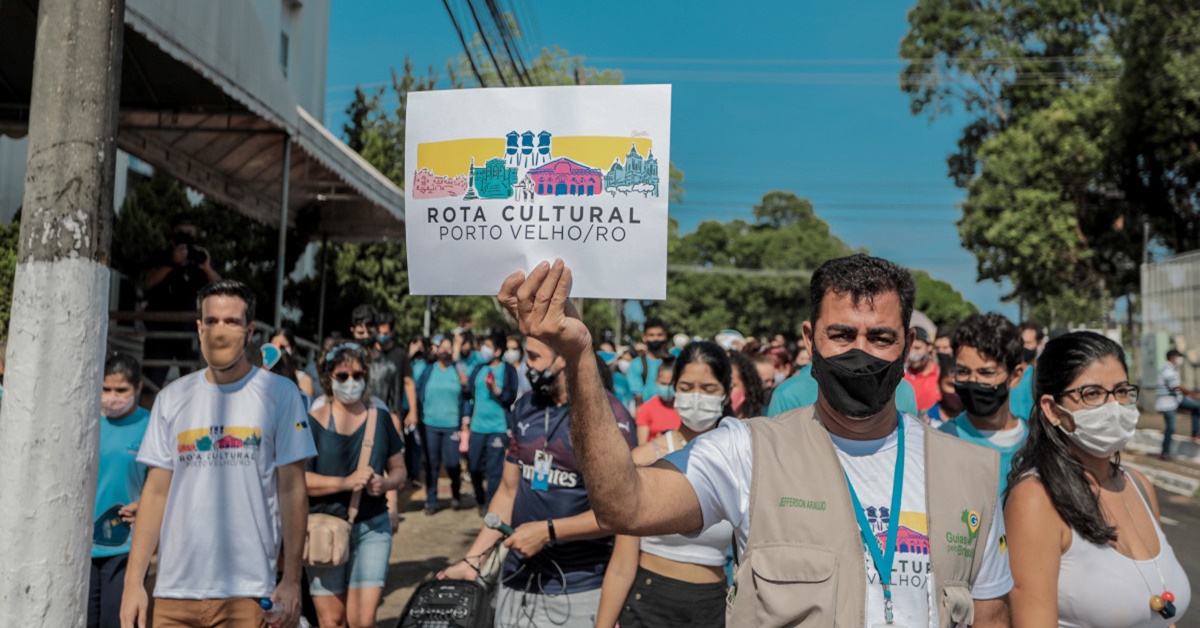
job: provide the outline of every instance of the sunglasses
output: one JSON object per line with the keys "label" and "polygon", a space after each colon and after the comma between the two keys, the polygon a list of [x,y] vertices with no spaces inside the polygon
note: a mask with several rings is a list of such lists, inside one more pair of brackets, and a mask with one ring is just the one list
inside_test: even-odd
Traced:
{"label": "sunglasses", "polygon": [[335,373],[331,376],[338,382],[345,382],[352,377],[356,381],[362,381],[366,378],[366,373],[362,371],[355,371],[357,372],[349,373],[345,372]]}

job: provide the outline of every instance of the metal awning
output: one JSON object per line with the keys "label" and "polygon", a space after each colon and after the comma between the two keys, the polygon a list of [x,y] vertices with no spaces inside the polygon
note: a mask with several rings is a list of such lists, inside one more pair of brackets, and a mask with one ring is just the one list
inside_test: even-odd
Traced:
{"label": "metal awning", "polygon": [[[258,16],[248,0],[208,0],[204,2],[164,2],[157,0],[127,0],[118,143],[121,149],[175,177],[204,194],[268,224],[278,225],[282,214],[307,237],[346,241],[375,241],[403,237],[404,204],[402,191],[334,136],[294,101],[274,54],[265,45]],[[37,0],[0,0],[0,133],[21,137],[26,132],[32,79]],[[287,180],[287,195],[282,195],[282,182]],[[280,200],[287,198],[286,215]]]}

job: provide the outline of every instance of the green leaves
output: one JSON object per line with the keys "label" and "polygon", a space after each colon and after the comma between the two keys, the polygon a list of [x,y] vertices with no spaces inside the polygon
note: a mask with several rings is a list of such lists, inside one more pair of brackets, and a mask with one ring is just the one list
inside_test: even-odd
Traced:
{"label": "green leaves", "polygon": [[[785,333],[798,338],[801,323],[810,316],[809,273],[828,259],[856,252],[830,231],[829,226],[815,214],[812,203],[790,192],[776,191],[767,193],[753,210],[756,221],[702,222],[693,232],[680,237],[677,224],[673,219],[668,245],[669,259],[672,269],[668,277],[668,300],[648,305],[649,312],[664,319],[672,329],[709,337],[729,327],[751,335]],[[939,324],[954,322],[977,310],[949,285],[919,270],[914,276],[918,285],[918,306]]]}
{"label": "green leaves", "polygon": [[[1149,225],[1152,237],[1170,250],[1183,251],[1200,246],[1196,193],[1200,183],[1200,8],[1191,0],[1120,0],[1098,3],[1075,0],[921,0],[909,13],[910,29],[899,50],[910,63],[901,76],[901,87],[909,96],[913,113],[935,117],[955,107],[973,116],[948,162],[950,177],[969,191],[960,228],[964,246],[977,256],[980,279],[1011,279],[1015,289],[1008,297],[1036,304],[1064,301],[1052,309],[1099,316],[1103,299],[1136,292],[1144,223]],[[1090,300],[1093,308],[1077,306]]]}

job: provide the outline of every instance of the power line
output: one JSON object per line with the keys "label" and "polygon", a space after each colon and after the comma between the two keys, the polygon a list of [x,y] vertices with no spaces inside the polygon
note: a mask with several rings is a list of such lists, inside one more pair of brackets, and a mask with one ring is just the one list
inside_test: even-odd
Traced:
{"label": "power line", "polygon": [[443,0],[443,4],[451,20],[473,73],[481,86],[487,87],[486,83],[476,64],[470,48],[465,38],[464,33],[455,15],[451,8],[448,0]]}
{"label": "power line", "polygon": [[480,38],[490,59],[502,85],[508,88],[508,82],[504,75],[503,69],[497,59],[493,51],[487,34],[480,20],[473,0],[464,0],[478,30]]}
{"label": "power line", "polygon": [[667,65],[807,65],[821,66],[868,65],[907,65],[918,64],[933,65],[953,61],[957,63],[978,64],[1008,63],[1022,61],[1054,62],[1103,61],[1103,58],[1090,55],[1041,57],[1033,56],[999,57],[947,56],[908,59],[902,58],[857,59],[853,58],[751,58],[747,59],[729,58],[669,58],[647,57],[590,57],[589,61],[597,63],[655,63]]}

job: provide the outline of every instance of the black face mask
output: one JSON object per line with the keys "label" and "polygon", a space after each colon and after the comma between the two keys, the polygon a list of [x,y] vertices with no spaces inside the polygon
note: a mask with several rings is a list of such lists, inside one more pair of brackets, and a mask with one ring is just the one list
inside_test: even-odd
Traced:
{"label": "black face mask", "polygon": [[961,399],[964,408],[969,415],[979,417],[989,417],[995,415],[1008,399],[1009,391],[1007,385],[992,386],[975,382],[960,383],[955,381],[954,386],[956,392]]}
{"label": "black face mask", "polygon": [[942,396],[939,405],[943,422],[958,417],[964,410],[964,406],[961,396],[956,392],[942,392]]}
{"label": "black face mask", "polygon": [[827,399],[833,408],[852,418],[866,418],[879,413],[894,396],[896,387],[903,378],[907,352],[903,353],[897,361],[889,362],[858,349],[853,349],[827,359],[815,350],[811,373],[818,383],[819,394]]}
{"label": "black face mask", "polygon": [[534,392],[541,395],[549,397],[553,395],[556,379],[556,374],[549,368],[539,371],[531,367],[527,367],[526,376]]}
{"label": "black face mask", "polygon": [[1021,360],[1026,364],[1033,364],[1037,357],[1037,349],[1022,349],[1022,355]]}
{"label": "black face mask", "polygon": [[652,352],[656,353],[662,350],[665,345],[665,341],[659,340],[653,341],[647,341],[646,344],[648,350]]}

